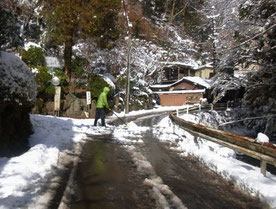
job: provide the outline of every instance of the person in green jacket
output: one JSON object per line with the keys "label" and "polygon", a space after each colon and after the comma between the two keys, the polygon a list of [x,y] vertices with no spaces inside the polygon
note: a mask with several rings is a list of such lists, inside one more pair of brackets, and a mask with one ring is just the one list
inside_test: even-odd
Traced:
{"label": "person in green jacket", "polygon": [[107,99],[107,94],[109,93],[110,89],[108,87],[104,87],[103,91],[100,95],[97,101],[96,106],[96,116],[94,122],[94,126],[97,126],[97,122],[99,118],[101,118],[102,126],[105,126],[105,113],[104,108],[108,108],[106,109],[111,110],[108,104]]}

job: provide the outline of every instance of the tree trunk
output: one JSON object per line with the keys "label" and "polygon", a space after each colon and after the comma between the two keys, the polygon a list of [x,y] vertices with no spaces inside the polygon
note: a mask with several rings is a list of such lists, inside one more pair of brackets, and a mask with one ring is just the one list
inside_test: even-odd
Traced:
{"label": "tree trunk", "polygon": [[170,24],[172,24],[173,20],[174,22],[174,18],[175,6],[176,0],[174,0],[173,3],[171,10],[170,18],[169,23]]}
{"label": "tree trunk", "polygon": [[166,0],[165,5],[164,4],[165,11],[164,15],[166,15],[164,17],[168,16],[167,15],[168,12],[169,14],[169,0]]}
{"label": "tree trunk", "polygon": [[67,79],[66,79],[69,84],[71,80],[71,67],[72,51],[73,43],[71,39],[65,42],[64,55],[64,71],[67,76]]}

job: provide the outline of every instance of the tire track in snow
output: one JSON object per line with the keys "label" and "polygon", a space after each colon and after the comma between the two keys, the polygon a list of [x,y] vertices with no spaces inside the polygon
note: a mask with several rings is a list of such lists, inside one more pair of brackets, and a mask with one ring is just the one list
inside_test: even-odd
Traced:
{"label": "tire track in snow", "polygon": [[144,180],[144,185],[149,186],[152,188],[152,196],[156,201],[159,208],[170,209],[170,208],[181,209],[187,209],[182,202],[170,189],[167,185],[165,185],[160,177],[156,175],[154,169],[151,164],[139,150],[134,146],[126,146],[127,149],[130,153],[136,166],[138,171],[148,176],[149,177]]}
{"label": "tire track in snow", "polygon": [[137,144],[141,146],[144,142],[141,140],[142,136],[141,134],[148,130],[148,128],[142,127],[137,126],[132,124],[130,128],[124,128],[122,125],[119,130],[115,130],[113,134],[117,140],[121,142],[126,149],[130,154],[137,168],[137,171],[147,176],[147,177],[144,181],[144,185],[151,187],[151,195],[153,199],[155,199],[158,208],[167,209],[187,209],[187,207],[182,203],[181,199],[176,196],[170,189],[168,185],[165,185],[160,177],[156,173],[152,165],[142,153]]}

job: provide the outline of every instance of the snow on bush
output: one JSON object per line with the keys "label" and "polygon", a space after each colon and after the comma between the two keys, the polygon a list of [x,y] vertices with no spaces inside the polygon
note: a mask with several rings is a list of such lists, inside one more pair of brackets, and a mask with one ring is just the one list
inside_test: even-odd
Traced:
{"label": "snow on bush", "polygon": [[27,101],[33,104],[35,102],[36,94],[36,83],[33,76],[31,71],[23,61],[19,58],[13,54],[2,51],[0,51],[0,79],[1,77],[0,84],[0,96],[1,100],[8,101],[14,100],[21,105],[23,101]]}

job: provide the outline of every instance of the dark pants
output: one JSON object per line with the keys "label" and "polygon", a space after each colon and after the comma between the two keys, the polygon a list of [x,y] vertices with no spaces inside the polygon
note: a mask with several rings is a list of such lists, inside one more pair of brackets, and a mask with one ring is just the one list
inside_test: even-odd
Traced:
{"label": "dark pants", "polygon": [[97,122],[99,118],[100,119],[101,117],[102,126],[105,126],[105,113],[104,108],[96,108],[96,116],[94,122],[94,126],[97,126]]}

